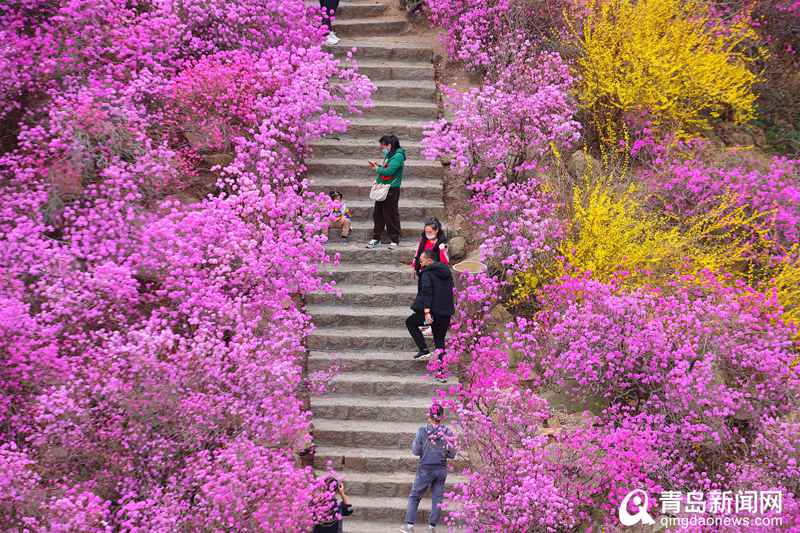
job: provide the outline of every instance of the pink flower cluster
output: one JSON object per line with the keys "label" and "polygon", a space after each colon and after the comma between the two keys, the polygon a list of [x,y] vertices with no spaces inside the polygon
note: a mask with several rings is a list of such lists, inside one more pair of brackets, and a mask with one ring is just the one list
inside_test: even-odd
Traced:
{"label": "pink flower cluster", "polygon": [[519,180],[522,173],[537,170],[537,161],[554,146],[570,146],[580,139],[580,124],[572,118],[577,108],[569,92],[574,81],[569,69],[557,53],[532,53],[529,46],[522,49],[514,62],[490,81],[475,89],[462,93],[453,88],[445,88],[446,105],[453,108],[453,120],[442,119],[425,130],[424,155],[432,159],[443,157],[450,158],[453,168],[473,179],[477,176],[491,177],[499,174],[507,181]]}
{"label": "pink flower cluster", "polygon": [[[350,108],[367,101],[373,88],[369,81],[321,50],[320,16],[300,0],[183,1],[139,0],[14,0],[0,5],[0,118],[4,133],[0,147],[0,303],[0,529],[36,531],[175,531],[179,530],[298,531],[311,527],[319,485],[310,469],[299,467],[295,454],[309,443],[309,416],[301,400],[303,341],[312,326],[297,297],[326,287],[315,266],[327,261],[323,247],[329,205],[305,188],[303,159],[309,139],[347,127],[330,105],[344,102]],[[198,196],[191,186],[202,177],[212,194]]]}

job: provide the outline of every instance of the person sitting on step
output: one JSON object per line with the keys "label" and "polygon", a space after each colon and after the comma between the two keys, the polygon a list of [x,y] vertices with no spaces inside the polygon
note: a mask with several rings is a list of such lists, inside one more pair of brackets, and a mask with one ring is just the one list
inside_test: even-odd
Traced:
{"label": "person sitting on step", "polygon": [[408,500],[405,525],[399,530],[404,533],[413,533],[418,507],[422,497],[430,486],[431,490],[432,506],[429,523],[429,532],[433,533],[439,520],[447,475],[447,460],[456,457],[456,450],[453,443],[454,437],[450,429],[443,425],[444,409],[441,405],[434,404],[429,408],[428,424],[419,428],[412,444],[412,453],[420,458],[414,482]]}
{"label": "person sitting on step", "polygon": [[330,228],[341,228],[341,240],[347,240],[351,232],[351,211],[347,208],[342,195],[339,191],[330,191],[329,194],[330,199],[334,202],[334,206],[330,216],[335,219],[330,224]]}

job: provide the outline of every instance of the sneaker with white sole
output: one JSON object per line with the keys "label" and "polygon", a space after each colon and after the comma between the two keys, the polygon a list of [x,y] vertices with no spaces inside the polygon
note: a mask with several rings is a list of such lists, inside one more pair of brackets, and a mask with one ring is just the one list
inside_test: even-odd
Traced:
{"label": "sneaker with white sole", "polygon": [[333,31],[330,31],[326,39],[325,44],[329,46],[333,46],[337,45],[340,41],[340,40]]}
{"label": "sneaker with white sole", "polygon": [[371,249],[376,248],[380,245],[380,241],[378,240],[372,239],[367,243],[366,248],[370,248]]}
{"label": "sneaker with white sole", "polygon": [[400,532],[403,533],[413,533],[414,531],[414,525],[410,524],[406,524],[400,528]]}
{"label": "sneaker with white sole", "polygon": [[391,251],[395,250],[399,245],[399,243],[393,242],[392,242],[388,245],[388,249]]}
{"label": "sneaker with white sole", "polygon": [[418,361],[422,361],[429,360],[431,355],[429,350],[425,349],[421,350],[420,350],[414,355],[413,359]]}

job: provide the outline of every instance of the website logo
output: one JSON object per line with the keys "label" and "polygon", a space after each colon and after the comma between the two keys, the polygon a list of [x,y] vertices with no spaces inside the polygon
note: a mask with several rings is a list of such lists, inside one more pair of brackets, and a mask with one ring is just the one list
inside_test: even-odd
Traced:
{"label": "website logo", "polygon": [[[656,523],[650,515],[647,510],[649,506],[649,498],[646,492],[640,489],[634,489],[627,494],[619,506],[618,515],[620,522],[626,527],[635,525],[641,523],[647,525],[652,525]],[[638,509],[635,513],[631,514],[628,508],[630,502]]]}

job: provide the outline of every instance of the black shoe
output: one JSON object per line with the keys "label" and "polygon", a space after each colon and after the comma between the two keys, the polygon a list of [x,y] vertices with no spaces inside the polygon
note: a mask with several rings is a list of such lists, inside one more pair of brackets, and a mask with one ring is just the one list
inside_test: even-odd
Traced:
{"label": "black shoe", "polygon": [[423,349],[418,352],[413,358],[418,361],[426,360],[430,359],[430,351],[426,349]]}

